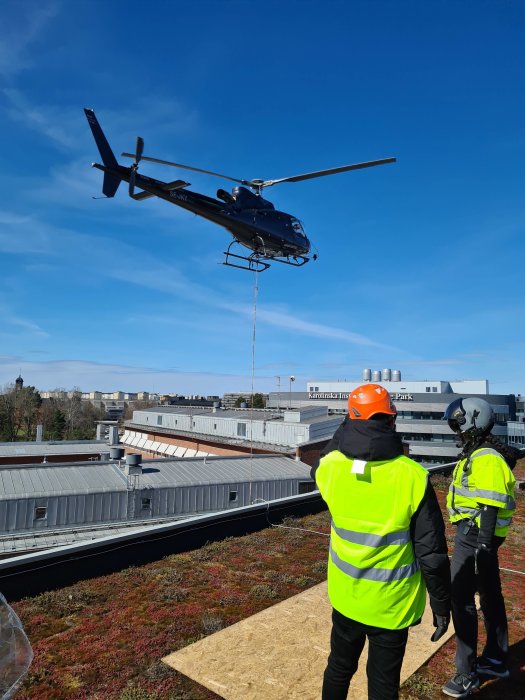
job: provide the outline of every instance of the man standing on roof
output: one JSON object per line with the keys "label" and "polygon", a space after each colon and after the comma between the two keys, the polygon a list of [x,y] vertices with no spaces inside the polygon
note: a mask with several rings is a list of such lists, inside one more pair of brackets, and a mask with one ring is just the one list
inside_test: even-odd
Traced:
{"label": "man standing on roof", "polygon": [[328,572],[328,593],[333,609],[332,617],[331,650],[324,675],[322,700],[346,700],[349,686],[367,637],[369,641],[367,669],[369,700],[397,700],[401,669],[410,625],[419,624],[425,608],[427,585],[436,629],[431,639],[436,642],[447,630],[450,618],[450,570],[442,515],[426,470],[403,454],[402,442],[395,430],[396,410],[387,391],[378,384],[365,384],[351,392],[348,400],[349,414],[328,445],[318,467],[311,472],[332,516]]}
{"label": "man standing on roof", "polygon": [[[508,640],[508,628],[499,572],[498,549],[506,537],[515,507],[514,494],[515,480],[511,470],[515,465],[517,454],[490,435],[495,419],[490,403],[480,398],[456,399],[449,405],[444,416],[452,430],[459,435],[463,448],[454,472],[447,499],[447,504],[450,520],[457,526],[451,566],[452,580],[452,613],[456,636],[456,674],[443,688],[444,694],[457,698],[465,698],[480,685],[480,677],[493,678],[506,678],[509,674],[507,666]],[[478,589],[487,637],[482,656],[477,659],[478,619],[474,596]]]}

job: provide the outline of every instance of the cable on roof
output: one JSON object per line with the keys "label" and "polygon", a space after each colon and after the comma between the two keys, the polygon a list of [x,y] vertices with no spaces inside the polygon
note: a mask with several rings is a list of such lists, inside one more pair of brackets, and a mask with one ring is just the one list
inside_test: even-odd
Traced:
{"label": "cable on roof", "polygon": [[294,526],[287,526],[275,523],[272,523],[269,519],[269,509],[270,503],[266,500],[261,498],[257,498],[253,503],[254,504],[258,502],[266,503],[267,507],[266,512],[266,519],[270,526],[275,527],[287,529],[299,530],[312,533],[321,535],[326,537],[330,537],[330,533],[326,533],[307,528],[298,527]]}

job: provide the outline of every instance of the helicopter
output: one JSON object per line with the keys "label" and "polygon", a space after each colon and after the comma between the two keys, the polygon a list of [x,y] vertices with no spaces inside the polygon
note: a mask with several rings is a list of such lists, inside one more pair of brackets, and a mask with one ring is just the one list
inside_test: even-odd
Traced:
{"label": "helicopter", "polygon": [[[284,212],[276,210],[273,204],[262,196],[263,189],[285,182],[295,182],[395,162],[397,158],[388,158],[332,168],[300,175],[270,180],[254,179],[250,180],[237,178],[206,170],[144,155],[144,140],[138,136],[134,153],[122,153],[123,157],[131,158],[133,162],[130,168],[119,164],[92,109],[84,108],[85,113],[101,157],[103,164],[93,163],[92,167],[99,169],[104,173],[102,192],[108,199],[115,195],[121,181],[129,183],[128,193],[131,198],[140,201],[153,197],[163,199],[225,228],[233,238],[224,254],[224,265],[254,272],[261,272],[269,268],[272,261],[298,267],[302,266],[310,260],[316,260],[318,256],[311,253],[311,245],[298,218]],[[217,189],[217,199],[187,189],[191,184],[181,179],[165,182],[138,173],[138,167],[141,160],[210,175],[237,183],[231,193],[223,189]],[[245,248],[252,252],[243,255]]]}

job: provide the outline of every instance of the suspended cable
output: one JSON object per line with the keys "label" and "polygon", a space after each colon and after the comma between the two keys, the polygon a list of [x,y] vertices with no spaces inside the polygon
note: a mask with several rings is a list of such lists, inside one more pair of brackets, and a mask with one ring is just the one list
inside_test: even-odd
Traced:
{"label": "suspended cable", "polygon": [[257,316],[258,281],[258,270],[255,270],[254,277],[253,300],[253,325],[252,336],[251,359],[251,391],[250,416],[250,464],[249,501],[250,505],[252,502],[253,469],[253,419],[254,397],[254,385],[255,363],[256,324]]}

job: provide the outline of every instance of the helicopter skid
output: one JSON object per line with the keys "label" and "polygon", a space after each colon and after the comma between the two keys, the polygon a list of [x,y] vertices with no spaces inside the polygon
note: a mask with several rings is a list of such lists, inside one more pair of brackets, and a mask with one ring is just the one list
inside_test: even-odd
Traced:
{"label": "helicopter skid", "polygon": [[[249,256],[244,256],[232,253],[229,250],[224,252],[225,256],[225,260],[222,264],[254,272],[262,272],[270,267],[270,262],[265,261],[277,262],[288,265],[298,267],[305,265],[311,259],[317,259],[317,256],[310,257],[300,256],[272,257],[268,255],[262,255],[258,253],[254,253]],[[248,264],[237,264],[234,262],[230,262],[230,257],[240,261],[244,261]]]}
{"label": "helicopter skid", "polygon": [[[221,264],[245,270],[255,272],[262,272],[269,268],[271,264],[261,261],[257,255],[245,256],[238,255],[232,253],[228,251],[224,251],[225,257],[225,261]],[[229,258],[234,258],[237,260],[245,261],[248,265],[238,264],[234,262],[229,262]]]}

